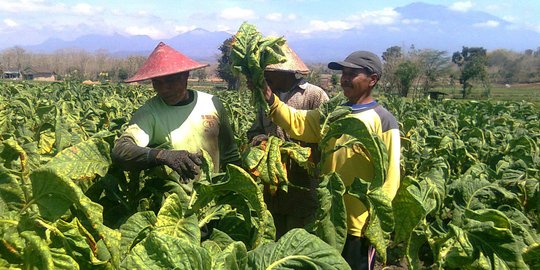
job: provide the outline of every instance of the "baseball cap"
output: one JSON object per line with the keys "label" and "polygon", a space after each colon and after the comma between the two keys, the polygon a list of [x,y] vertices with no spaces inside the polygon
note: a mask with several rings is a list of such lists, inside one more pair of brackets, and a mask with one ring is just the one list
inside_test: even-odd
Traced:
{"label": "baseball cap", "polygon": [[367,69],[372,72],[377,74],[380,78],[382,75],[382,63],[379,57],[373,53],[366,51],[355,51],[346,57],[344,61],[330,62],[327,67],[334,70],[341,70],[345,67],[354,68],[358,69],[363,68]]}

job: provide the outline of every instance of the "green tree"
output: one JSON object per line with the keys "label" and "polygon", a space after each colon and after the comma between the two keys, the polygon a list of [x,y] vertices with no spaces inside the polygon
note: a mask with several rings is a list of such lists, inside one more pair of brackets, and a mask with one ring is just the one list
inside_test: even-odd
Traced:
{"label": "green tree", "polygon": [[123,68],[120,68],[119,67],[118,72],[117,76],[120,81],[123,81],[127,79],[128,77],[128,72],[127,70]]}
{"label": "green tree", "polygon": [[[485,89],[489,89],[487,82],[487,62],[486,49],[479,47],[463,47],[461,52],[458,51],[453,54],[452,58],[452,62],[456,64],[460,71],[460,83],[462,86],[462,90],[461,88],[463,98],[466,98],[471,92],[473,86],[471,82],[473,79],[477,79],[481,81]],[[489,95],[489,93],[484,92],[485,95]]]}
{"label": "green tree", "polygon": [[198,82],[204,82],[202,81],[206,80],[207,76],[206,70],[203,68],[204,69],[199,69],[195,71],[194,72],[194,77],[198,79]]}
{"label": "green tree", "polygon": [[395,72],[397,67],[403,60],[403,55],[402,48],[398,46],[392,46],[385,51],[382,55],[382,59],[384,60],[384,73],[383,77],[384,83],[378,85],[382,85],[384,93],[391,93],[399,84],[399,79],[396,77]]}
{"label": "green tree", "polygon": [[331,83],[334,88],[339,82],[339,79],[337,74],[333,73],[331,76]]}
{"label": "green tree", "polygon": [[448,56],[446,51],[442,51],[427,49],[419,52],[417,56],[419,65],[419,70],[420,76],[419,83],[419,87],[423,96],[427,96],[429,91],[434,88],[439,81],[444,78],[449,76],[444,76],[449,73],[450,65],[450,57]]}
{"label": "green tree", "polygon": [[405,60],[405,61],[399,64],[398,65],[394,73],[399,82],[398,86],[399,94],[403,97],[407,97],[409,91],[412,85],[414,79],[417,77],[419,69],[413,62],[409,60]]}
{"label": "green tree", "polygon": [[231,44],[233,40],[232,37],[225,40],[219,48],[221,52],[221,56],[218,60],[218,65],[216,71],[218,76],[222,79],[227,82],[227,90],[239,89],[240,81],[239,76],[234,74],[231,65],[230,58]]}

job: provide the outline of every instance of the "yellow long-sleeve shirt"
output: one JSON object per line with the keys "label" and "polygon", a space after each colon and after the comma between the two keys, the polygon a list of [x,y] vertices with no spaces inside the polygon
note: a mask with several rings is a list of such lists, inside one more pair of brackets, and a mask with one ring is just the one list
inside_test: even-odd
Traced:
{"label": "yellow long-sleeve shirt", "polygon": [[[383,189],[390,198],[394,198],[399,187],[400,179],[400,135],[397,122],[394,116],[377,103],[373,102],[358,109],[353,108],[351,116],[361,120],[373,134],[378,135],[383,141],[387,150],[389,164]],[[320,113],[315,110],[297,110],[281,102],[278,97],[274,95],[274,101],[270,108],[270,115],[275,123],[281,127],[293,138],[304,141],[314,143],[321,141],[320,128]],[[358,152],[364,149],[352,147],[354,148],[342,148],[331,155],[323,165],[323,174],[334,171],[340,175],[346,186],[350,185],[356,176],[368,181],[372,180],[374,176],[374,166],[369,157]],[[347,194],[344,197],[347,215],[348,234],[361,237],[363,228],[366,222],[368,215],[367,209],[361,201]],[[339,138],[331,140],[327,146],[330,150],[337,144],[343,143],[349,139],[347,134]]]}

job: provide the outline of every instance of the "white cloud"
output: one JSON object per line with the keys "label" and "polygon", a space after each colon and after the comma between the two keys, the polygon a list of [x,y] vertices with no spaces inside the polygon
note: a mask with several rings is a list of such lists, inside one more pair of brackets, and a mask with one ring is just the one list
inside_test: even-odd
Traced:
{"label": "white cloud", "polygon": [[170,36],[155,27],[149,26],[142,27],[136,26],[130,26],[124,29],[125,32],[131,35],[146,35],[155,39],[166,38]]}
{"label": "white cloud", "polygon": [[351,16],[346,19],[354,22],[354,24],[358,26],[373,25],[390,25],[395,23],[400,19],[400,14],[391,8],[386,8],[381,10],[368,12],[364,12],[357,14]]}
{"label": "white cloud", "polygon": [[310,21],[310,26],[306,29],[299,32],[304,34],[321,31],[340,31],[349,29],[353,27],[350,23],[343,21],[329,21],[314,20]]}
{"label": "white cloud", "polygon": [[97,7],[86,3],[79,3],[71,8],[72,10],[75,14],[84,15],[92,15],[103,12],[103,8],[98,6]]}
{"label": "white cloud", "polygon": [[219,15],[220,18],[228,20],[246,20],[255,19],[256,17],[254,11],[249,9],[243,9],[238,7],[234,7],[232,8],[227,8],[222,11]]}
{"label": "white cloud", "polygon": [[267,15],[266,14],[265,19],[266,19],[270,21],[273,21],[278,22],[282,21],[283,17],[284,16],[280,13],[271,13]]}
{"label": "white cloud", "polygon": [[19,25],[17,22],[13,20],[8,18],[9,19],[4,19],[3,22],[6,26],[11,27],[15,27]]}
{"label": "white cloud", "polygon": [[535,24],[532,28],[534,32],[535,31],[539,33],[540,33],[540,24],[536,25]]}
{"label": "white cloud", "polygon": [[16,0],[14,1],[1,1],[0,7],[0,11],[12,13],[38,12],[56,13],[61,12],[66,12],[66,6],[61,3],[57,3],[41,0]]}
{"label": "white cloud", "polygon": [[230,26],[225,25],[221,24],[219,24],[215,26],[215,30],[218,31],[222,31],[230,33],[236,33],[236,29],[233,30]]}
{"label": "white cloud", "polygon": [[197,27],[192,25],[190,26],[178,25],[174,27],[174,31],[177,33],[184,33],[190,31],[191,31],[197,28]]}
{"label": "white cloud", "polygon": [[292,21],[297,19],[297,18],[296,14],[292,14],[285,15],[281,13],[271,13],[265,16],[266,21],[267,20],[275,22],[287,22]]}
{"label": "white cloud", "polygon": [[394,10],[390,8],[386,8],[381,10],[366,12],[355,14],[348,17],[344,20],[328,21],[314,20],[310,21],[310,24],[308,28],[299,32],[300,33],[304,34],[321,31],[341,31],[350,29],[355,28],[361,28],[368,25],[392,25],[398,23],[400,18],[400,14]]}
{"label": "white cloud", "polygon": [[449,6],[449,9],[456,11],[462,12],[466,12],[470,10],[474,5],[471,1],[466,1],[462,2],[456,2]]}
{"label": "white cloud", "polygon": [[414,19],[404,19],[400,21],[401,23],[401,24],[409,26],[419,26],[421,27],[426,26],[430,26],[437,25],[440,23],[437,21],[430,20]]}
{"label": "white cloud", "polygon": [[517,22],[518,20],[518,19],[512,16],[503,16],[503,18],[502,16],[503,20],[513,23]]}
{"label": "white cloud", "polygon": [[475,27],[490,28],[494,28],[499,26],[500,23],[496,21],[490,20],[480,23],[476,23],[472,25]]}

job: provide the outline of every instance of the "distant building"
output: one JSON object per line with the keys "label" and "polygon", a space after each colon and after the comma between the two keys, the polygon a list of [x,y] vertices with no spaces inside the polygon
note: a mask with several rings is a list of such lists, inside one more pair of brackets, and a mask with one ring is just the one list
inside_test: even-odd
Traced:
{"label": "distant building", "polygon": [[24,79],[26,80],[47,81],[55,81],[56,79],[56,73],[53,71],[51,71],[39,68],[32,68],[30,67],[25,69],[22,73]]}
{"label": "distant building", "polygon": [[2,74],[1,78],[4,79],[19,80],[23,79],[22,78],[20,70],[12,68],[10,68],[2,70]]}

